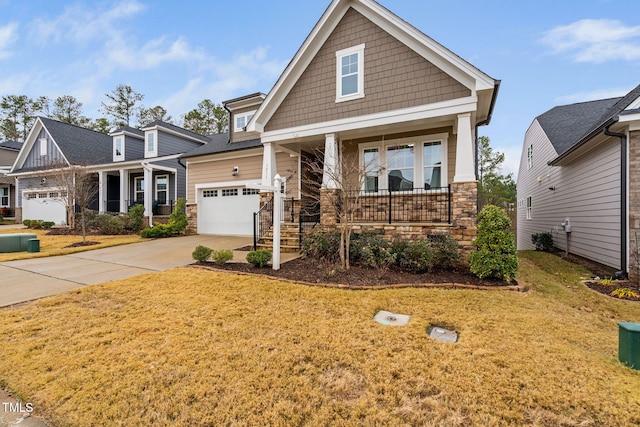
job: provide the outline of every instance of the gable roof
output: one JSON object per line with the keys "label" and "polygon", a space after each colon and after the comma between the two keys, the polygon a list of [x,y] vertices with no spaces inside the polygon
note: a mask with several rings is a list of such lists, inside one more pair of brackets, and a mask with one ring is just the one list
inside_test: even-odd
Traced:
{"label": "gable roof", "polygon": [[231,143],[229,140],[229,133],[219,133],[221,134],[212,135],[209,140],[210,142],[187,153],[183,154],[180,158],[188,158],[202,156],[212,154],[216,154],[237,151],[254,148],[262,147],[261,139],[255,139]]}
{"label": "gable roof", "polygon": [[209,142],[209,139],[205,136],[188,130],[172,124],[160,120],[156,120],[141,128],[141,131],[150,130],[156,128],[158,128],[168,132],[178,134],[183,137],[205,144]]}
{"label": "gable roof", "polygon": [[122,134],[126,134],[140,139],[144,139],[144,132],[139,129],[131,127],[131,126],[126,125],[122,127],[117,129],[109,134],[111,136],[119,135]]}
{"label": "gable roof", "polygon": [[488,122],[491,116],[495,94],[498,82],[388,10],[373,0],[333,0],[284,71],[248,125],[246,130],[263,132],[265,126],[319,51],[350,8],[354,9],[378,26],[472,91],[473,96],[479,91],[492,91],[493,95],[485,102],[487,111],[484,117]]}
{"label": "gable roof", "polygon": [[22,143],[17,141],[5,141],[0,143],[0,149],[5,149],[9,150],[18,151],[22,148]]}
{"label": "gable roof", "polygon": [[623,97],[592,101],[553,108],[536,118],[559,155],[548,164],[555,165],[572,152],[576,150],[617,120],[620,115],[625,113],[625,109],[640,99],[640,84]]}

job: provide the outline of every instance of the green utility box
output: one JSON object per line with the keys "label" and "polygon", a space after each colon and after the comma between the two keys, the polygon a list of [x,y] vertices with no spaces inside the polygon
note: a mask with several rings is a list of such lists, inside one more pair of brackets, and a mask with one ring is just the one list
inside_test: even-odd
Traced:
{"label": "green utility box", "polygon": [[27,245],[27,252],[32,253],[40,252],[40,240],[36,238],[33,238],[28,240]]}
{"label": "green utility box", "polygon": [[640,323],[623,322],[619,322],[619,361],[634,369],[640,370]]}

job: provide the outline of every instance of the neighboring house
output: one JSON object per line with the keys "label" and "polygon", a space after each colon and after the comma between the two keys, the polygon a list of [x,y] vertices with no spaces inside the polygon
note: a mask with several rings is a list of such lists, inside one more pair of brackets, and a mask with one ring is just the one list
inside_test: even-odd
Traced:
{"label": "neighboring house", "polygon": [[0,215],[5,218],[12,218],[15,214],[14,204],[12,200],[15,200],[15,179],[7,176],[19,152],[22,145],[20,142],[12,141],[6,141],[1,143],[0,144]]}
{"label": "neighboring house", "polygon": [[[623,97],[586,102],[556,107],[537,117],[526,132],[520,163],[517,186],[518,198],[518,249],[534,249],[531,239],[533,233],[552,232],[555,246],[566,251],[569,243],[569,252],[625,272],[629,271],[631,249],[636,248],[636,235],[640,229],[640,85]],[[570,227],[569,236],[562,224],[568,219]]]}
{"label": "neighboring house", "polygon": [[[244,185],[257,182],[271,186],[276,173],[287,178],[285,192],[293,201],[293,221],[298,221],[301,207],[320,216],[322,225],[336,224],[326,196],[336,187],[328,175],[316,177],[323,187],[319,190],[320,205],[312,212],[303,183],[313,178],[305,164],[318,155],[327,170],[335,170],[348,159],[377,163],[382,172],[368,177],[356,215],[359,228],[376,228],[388,235],[420,236],[438,232],[451,233],[467,252],[476,233],[477,196],[475,140],[478,126],[489,124],[500,82],[495,80],[372,0],[333,0],[267,96],[256,94],[226,102],[225,106],[231,113],[230,136],[218,136],[218,142],[183,156],[188,167],[188,213],[192,226],[201,233],[218,232],[249,235],[253,233],[252,213],[268,200]],[[221,226],[230,216],[237,217],[238,223],[226,229]]]}
{"label": "neighboring house", "polygon": [[99,189],[97,198],[90,208],[103,212],[126,212],[133,203],[144,203],[146,216],[152,224],[153,216],[168,214],[176,198],[185,197],[185,168],[179,163],[178,156],[206,144],[207,138],[170,124],[162,122],[154,122],[140,130],[128,127],[121,128],[108,135],[80,127],[40,117],[35,122],[9,174],[17,180],[16,202],[16,219],[38,219],[52,221],[58,224],[67,224],[64,191],[56,177],[56,169],[79,165],[94,176]]}

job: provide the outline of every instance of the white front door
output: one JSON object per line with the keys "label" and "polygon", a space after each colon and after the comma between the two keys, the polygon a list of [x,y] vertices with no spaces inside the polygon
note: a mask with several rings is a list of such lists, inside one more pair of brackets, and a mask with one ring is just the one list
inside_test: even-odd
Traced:
{"label": "white front door", "polygon": [[223,188],[201,189],[198,196],[198,233],[207,234],[250,236],[253,235],[253,213],[259,210],[259,191],[240,187]]}

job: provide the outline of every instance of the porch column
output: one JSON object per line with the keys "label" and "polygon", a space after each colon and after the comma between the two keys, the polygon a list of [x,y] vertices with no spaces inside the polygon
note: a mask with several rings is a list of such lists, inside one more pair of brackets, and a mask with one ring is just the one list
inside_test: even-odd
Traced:
{"label": "porch column", "polygon": [[338,176],[339,170],[337,139],[335,134],[325,134],[325,149],[323,167],[322,188],[330,189],[334,189],[338,188],[336,180]]}
{"label": "porch column", "polygon": [[277,171],[276,159],[275,152],[275,148],[272,143],[264,143],[263,156],[262,179],[262,185],[267,186],[273,186],[273,181]]}
{"label": "porch column", "polygon": [[153,215],[152,207],[153,209],[153,197],[152,190],[153,186],[152,183],[153,175],[151,167],[147,164],[143,165],[144,171],[144,206],[145,210],[144,215],[148,217],[149,221],[149,226],[153,225],[152,219]]}
{"label": "porch column", "polygon": [[106,212],[106,202],[107,194],[106,181],[106,177],[103,171],[98,171],[99,191],[99,212]]}
{"label": "porch column", "polygon": [[474,163],[474,147],[472,135],[471,113],[458,114],[457,127],[457,137],[456,160],[454,182],[463,182],[476,181]]}
{"label": "porch column", "polygon": [[120,169],[119,173],[120,177],[120,212],[128,212],[129,198],[129,175],[128,170]]}

